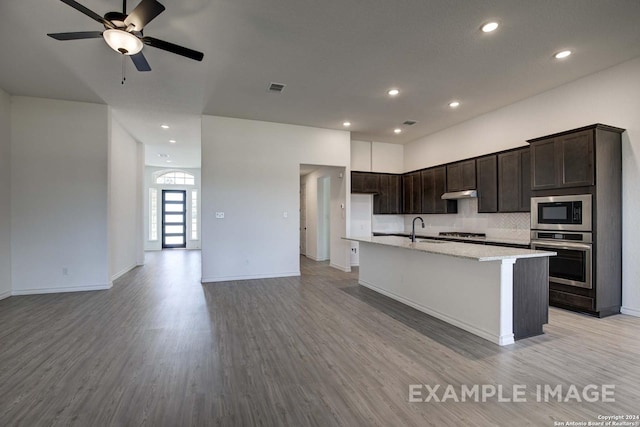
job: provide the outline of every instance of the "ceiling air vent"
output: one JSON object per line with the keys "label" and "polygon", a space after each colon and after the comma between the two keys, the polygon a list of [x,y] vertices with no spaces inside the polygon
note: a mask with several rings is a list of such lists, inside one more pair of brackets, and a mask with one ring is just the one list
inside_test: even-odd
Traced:
{"label": "ceiling air vent", "polygon": [[405,125],[410,126],[416,124],[417,122],[413,120],[408,120],[402,123]]}
{"label": "ceiling air vent", "polygon": [[286,86],[286,84],[271,82],[268,87],[268,91],[271,92],[281,93],[284,89]]}

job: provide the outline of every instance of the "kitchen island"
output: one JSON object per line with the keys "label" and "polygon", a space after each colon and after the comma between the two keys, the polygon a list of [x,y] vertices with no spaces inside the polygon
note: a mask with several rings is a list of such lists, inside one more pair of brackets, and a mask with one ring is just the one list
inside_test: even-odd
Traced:
{"label": "kitchen island", "polygon": [[552,252],[425,239],[420,239],[415,243],[404,237],[392,236],[345,238],[359,243],[360,255],[359,280],[360,284],[465,330],[500,345],[512,344],[516,340],[544,333],[542,326],[548,322],[548,257],[556,254]]}

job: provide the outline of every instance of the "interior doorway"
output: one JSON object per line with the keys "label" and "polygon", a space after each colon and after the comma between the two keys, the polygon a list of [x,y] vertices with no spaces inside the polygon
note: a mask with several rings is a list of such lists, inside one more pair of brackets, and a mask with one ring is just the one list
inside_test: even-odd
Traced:
{"label": "interior doorway", "polygon": [[187,210],[186,203],[186,190],[162,190],[162,248],[186,248],[186,214]]}

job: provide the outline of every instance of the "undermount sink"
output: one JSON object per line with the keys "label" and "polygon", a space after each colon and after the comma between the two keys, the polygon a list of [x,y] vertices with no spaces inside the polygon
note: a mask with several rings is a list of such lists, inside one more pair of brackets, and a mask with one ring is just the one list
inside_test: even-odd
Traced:
{"label": "undermount sink", "polygon": [[418,239],[415,241],[422,243],[446,243],[446,241],[431,239]]}

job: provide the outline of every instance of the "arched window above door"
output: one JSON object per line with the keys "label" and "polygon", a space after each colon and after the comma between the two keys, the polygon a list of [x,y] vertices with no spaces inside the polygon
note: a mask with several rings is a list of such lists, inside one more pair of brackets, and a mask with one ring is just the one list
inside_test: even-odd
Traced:
{"label": "arched window above door", "polygon": [[157,176],[155,180],[155,184],[184,185],[195,185],[195,179],[194,175],[185,172],[177,171],[170,171]]}

